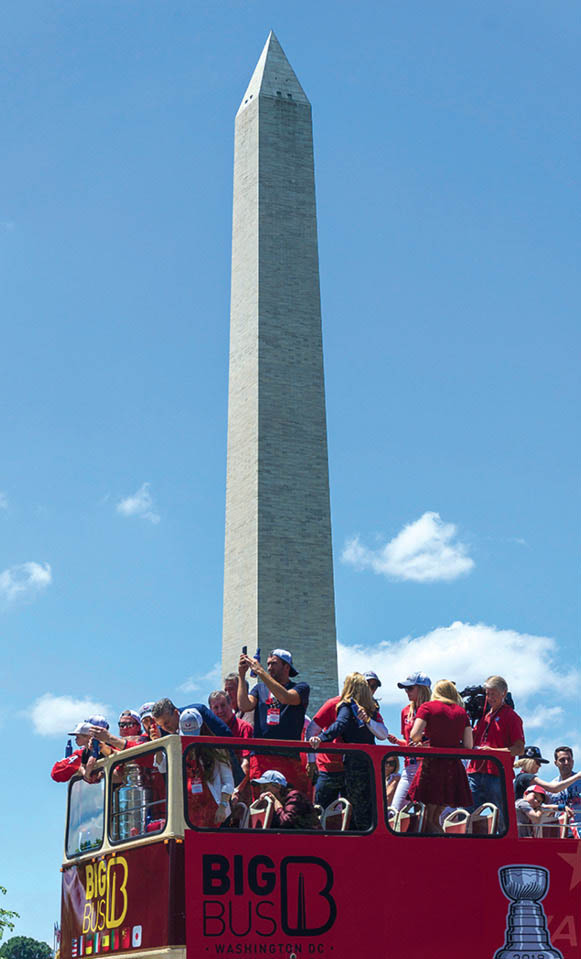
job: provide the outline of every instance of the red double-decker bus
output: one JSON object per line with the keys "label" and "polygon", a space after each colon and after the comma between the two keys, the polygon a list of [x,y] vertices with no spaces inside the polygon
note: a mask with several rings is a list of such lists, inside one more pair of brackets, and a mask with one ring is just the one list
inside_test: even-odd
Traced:
{"label": "red double-decker bus", "polygon": [[[101,778],[95,784],[76,778],[69,783],[64,862],[62,868],[62,959],[114,953],[125,959],[130,956],[211,959],[216,956],[278,956],[340,959],[371,955],[384,959],[456,959],[549,959],[578,957],[581,877],[581,845],[565,822],[536,826],[519,838],[514,806],[511,759],[506,753],[488,751],[503,784],[503,804],[478,810],[446,809],[438,834],[426,834],[425,810],[418,802],[393,811],[386,802],[386,786],[394,757],[401,761],[412,751],[387,745],[324,747],[329,754],[358,750],[372,803],[369,827],[362,831],[351,827],[349,796],[319,813],[310,829],[281,829],[271,821],[269,803],[254,802],[247,792],[222,825],[197,826],[195,792],[190,781],[191,758],[200,747],[237,752],[249,749],[249,741],[172,736],[119,753],[99,763]],[[252,741],[251,748],[275,770],[281,757],[304,761],[308,746],[292,742]],[[429,756],[431,762],[469,758],[475,752],[414,748],[413,759]]]}

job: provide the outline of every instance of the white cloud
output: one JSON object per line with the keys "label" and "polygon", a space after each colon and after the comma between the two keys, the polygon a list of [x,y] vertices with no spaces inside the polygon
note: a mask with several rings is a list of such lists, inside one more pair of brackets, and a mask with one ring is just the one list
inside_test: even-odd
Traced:
{"label": "white cloud", "polygon": [[0,509],[8,509],[8,500],[6,494],[0,491]]}
{"label": "white cloud", "polygon": [[363,545],[357,536],[346,542],[341,559],[359,569],[368,568],[388,578],[421,582],[450,581],[470,572],[474,566],[474,561],[467,555],[467,545],[455,540],[457,529],[456,524],[443,522],[437,512],[425,512],[418,520],[405,526],[393,539],[383,546],[374,550]]}
{"label": "white cloud", "polygon": [[34,732],[42,736],[63,735],[73,729],[77,723],[86,720],[90,715],[102,714],[106,715],[110,710],[110,706],[89,698],[77,699],[71,696],[56,696],[51,693],[45,693],[36,700],[29,709],[27,713],[33,724]]}
{"label": "white cloud", "polygon": [[534,729],[538,728],[546,731],[550,728],[551,724],[561,720],[564,714],[564,709],[560,706],[548,707],[541,705],[537,705],[531,712],[523,714],[523,719],[526,729]]}
{"label": "white cloud", "polygon": [[7,569],[0,573],[0,597],[7,602],[11,602],[21,599],[30,599],[49,585],[52,580],[51,566],[47,563],[41,564],[34,562],[27,562]]}
{"label": "white cloud", "polygon": [[218,660],[214,665],[207,673],[201,676],[191,676],[178,687],[179,691],[184,693],[206,691],[210,692],[221,686],[221,664]]}
{"label": "white cloud", "polygon": [[509,629],[501,629],[481,623],[475,624],[456,622],[447,627],[439,627],[424,635],[413,638],[409,636],[391,642],[386,640],[372,647],[339,645],[340,676],[355,670],[361,671],[371,669],[377,672],[383,683],[381,690],[382,702],[402,705],[402,691],[397,688],[397,682],[418,669],[428,674],[433,682],[444,677],[455,681],[459,689],[467,685],[480,684],[488,675],[499,674],[504,676],[515,699],[517,710],[522,713],[522,702],[533,696],[560,699],[576,695],[579,681],[579,672],[563,663],[561,672],[557,644],[553,638],[522,633]]}
{"label": "white cloud", "polygon": [[151,523],[156,524],[160,522],[160,516],[155,510],[155,505],[150,492],[150,484],[146,481],[135,493],[121,500],[117,505],[117,512],[125,516],[136,516],[150,521]]}

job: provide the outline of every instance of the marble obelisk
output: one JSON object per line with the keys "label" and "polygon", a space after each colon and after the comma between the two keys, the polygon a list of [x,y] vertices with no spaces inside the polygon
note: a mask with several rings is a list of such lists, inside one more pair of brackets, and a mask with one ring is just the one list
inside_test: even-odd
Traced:
{"label": "marble obelisk", "polygon": [[260,646],[264,663],[269,650],[278,647],[290,649],[301,678],[311,683],[310,715],[327,698],[338,693],[338,681],[319,278],[311,106],[274,33],[270,34],[236,116],[235,145],[224,596],[222,667],[225,673],[236,669],[241,647],[246,644],[251,655]]}

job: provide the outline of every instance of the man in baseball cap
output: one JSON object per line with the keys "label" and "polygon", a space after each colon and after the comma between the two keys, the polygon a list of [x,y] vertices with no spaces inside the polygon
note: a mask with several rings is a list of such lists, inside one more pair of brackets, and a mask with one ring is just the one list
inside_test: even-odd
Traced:
{"label": "man in baseball cap", "polygon": [[[291,651],[281,648],[274,648],[268,656],[266,667],[257,660],[243,652],[240,657],[238,670],[239,680],[237,693],[239,710],[244,713],[254,711],[254,738],[273,740],[300,740],[302,736],[306,711],[309,699],[310,687],[306,682],[293,682],[291,677],[297,676],[298,672],[293,663]],[[310,787],[300,759],[286,755],[276,758],[276,767],[289,781],[306,793]],[[273,766],[274,762],[271,756],[256,754],[250,756],[250,778],[254,779]],[[250,691],[246,676],[249,669],[257,675],[257,682]]]}
{"label": "man in baseball cap", "polygon": [[186,736],[195,736],[199,735],[203,724],[203,719],[201,713],[195,708],[186,708],[181,712],[179,720],[179,734]]}
{"label": "man in baseball cap", "polygon": [[369,686],[371,691],[373,695],[382,684],[377,674],[374,671],[370,670],[363,673],[363,675]]}
{"label": "man in baseball cap", "polygon": [[270,800],[274,808],[270,828],[287,829],[320,829],[319,819],[313,805],[305,795],[290,785],[285,777],[279,770],[272,768],[264,771],[256,778],[252,778],[251,782],[259,788],[260,796]]}

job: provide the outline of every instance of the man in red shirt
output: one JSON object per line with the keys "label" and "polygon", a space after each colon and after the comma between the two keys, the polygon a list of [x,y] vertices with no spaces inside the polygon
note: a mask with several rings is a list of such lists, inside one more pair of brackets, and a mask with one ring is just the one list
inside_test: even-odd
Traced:
{"label": "man in red shirt", "polygon": [[[474,747],[483,750],[497,749],[508,752],[512,757],[522,755],[525,747],[525,740],[522,721],[516,712],[505,702],[508,689],[506,681],[501,676],[491,676],[485,682],[486,701],[483,715],[478,722],[474,730]],[[491,760],[471,760],[467,768],[468,777],[475,808],[486,802],[493,802],[499,808],[499,831],[504,828],[502,778],[498,764]]]}
{"label": "man in red shirt", "polygon": [[213,713],[227,725],[231,732],[232,736],[247,739],[253,737],[253,729],[250,723],[238,717],[233,709],[230,697],[224,690],[216,690],[209,695],[208,700],[208,704]]}

